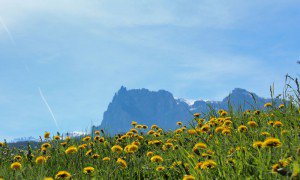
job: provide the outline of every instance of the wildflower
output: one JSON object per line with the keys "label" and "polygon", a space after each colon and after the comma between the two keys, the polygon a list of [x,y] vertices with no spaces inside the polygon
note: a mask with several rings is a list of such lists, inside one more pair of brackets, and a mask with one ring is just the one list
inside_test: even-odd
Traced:
{"label": "wildflower", "polygon": [[182,122],[177,122],[177,125],[181,126],[182,124]]}
{"label": "wildflower", "polygon": [[280,109],[284,108],[284,104],[281,104],[277,107]]}
{"label": "wildflower", "polygon": [[35,161],[37,165],[38,164],[40,165],[44,163],[45,163],[46,159],[42,156],[38,156]]}
{"label": "wildflower", "polygon": [[157,155],[154,156],[150,158],[152,159],[150,159],[152,163],[153,162],[163,162],[163,158],[161,156]]}
{"label": "wildflower", "polygon": [[121,167],[126,168],[127,168],[127,164],[126,161],[120,158],[117,159],[117,165],[118,163]]}
{"label": "wildflower", "polygon": [[215,161],[211,160],[206,160],[208,161],[204,161],[201,166],[201,169],[209,169],[213,168],[217,166],[217,163]]}
{"label": "wildflower", "polygon": [[263,132],[259,135],[266,136],[270,136],[270,133],[266,132]]}
{"label": "wildflower", "polygon": [[85,167],[83,170],[83,173],[89,175],[93,173],[94,172],[94,168],[90,166],[89,167]]}
{"label": "wildflower", "polygon": [[22,156],[18,155],[16,155],[15,157],[14,155],[14,160],[17,161],[21,161],[22,160]]}
{"label": "wildflower", "polygon": [[282,127],[284,125],[279,121],[275,121],[273,125],[273,127]]}
{"label": "wildflower", "polygon": [[197,134],[196,130],[192,129],[191,129],[187,131],[188,134],[193,135]]}
{"label": "wildflower", "polygon": [[133,144],[129,145],[128,144],[125,148],[125,152],[129,154],[135,153],[138,149],[138,146]]}
{"label": "wildflower", "polygon": [[71,137],[70,136],[66,136],[65,140],[68,141],[72,140],[71,139]]}
{"label": "wildflower", "polygon": [[280,165],[278,164],[274,164],[272,167],[272,172],[277,172],[280,167]]}
{"label": "wildflower", "polygon": [[91,137],[89,136],[87,136],[83,138],[82,141],[85,142],[91,140]]}
{"label": "wildflower", "polygon": [[14,170],[18,170],[22,169],[22,167],[21,163],[17,162],[15,162],[11,164],[10,168]]}
{"label": "wildflower", "polygon": [[105,157],[101,160],[104,161],[110,161],[110,158],[109,157]]}
{"label": "wildflower", "polygon": [[224,122],[224,126],[229,126],[233,123],[232,122],[231,120],[227,120]]}
{"label": "wildflower", "polygon": [[197,148],[206,149],[207,147],[207,145],[203,143],[198,143],[193,147]]}
{"label": "wildflower", "polygon": [[223,110],[220,115],[223,116],[227,116],[229,114],[224,110]]}
{"label": "wildflower", "polygon": [[183,180],[195,180],[195,177],[192,175],[184,175]]}
{"label": "wildflower", "polygon": [[151,130],[148,131],[147,134],[151,135],[155,133],[155,131],[151,129]]}
{"label": "wildflower", "polygon": [[210,131],[210,126],[207,124],[206,124],[202,126],[200,130],[202,132],[206,132]]}
{"label": "wildflower", "polygon": [[87,146],[87,144],[83,144],[81,145],[80,146],[79,144],[78,149],[82,149],[81,150],[86,148]]}
{"label": "wildflower", "polygon": [[72,154],[77,153],[77,148],[73,146],[72,146],[68,148],[67,148],[65,152],[67,154]]}
{"label": "wildflower", "polygon": [[200,117],[201,114],[199,113],[195,113],[194,116],[195,117],[197,118]]}
{"label": "wildflower", "polygon": [[133,121],[132,120],[131,125],[135,126],[136,124],[137,126],[137,122]]}
{"label": "wildflower", "polygon": [[99,135],[100,135],[100,131],[95,131],[94,134]]}
{"label": "wildflower", "polygon": [[274,122],[272,121],[268,121],[268,125],[269,125],[273,126]]}
{"label": "wildflower", "polygon": [[265,103],[264,106],[265,107],[271,107],[272,105],[272,103],[268,102],[269,103]]}
{"label": "wildflower", "polygon": [[44,145],[43,143],[41,147],[46,149],[51,148],[51,144],[49,143],[44,143]]}
{"label": "wildflower", "polygon": [[56,174],[55,179],[70,179],[71,178],[71,174],[69,172],[65,171],[60,171]]}
{"label": "wildflower", "polygon": [[252,146],[254,147],[252,148],[261,148],[263,146],[263,142],[259,141],[255,141],[257,142],[254,142]]}
{"label": "wildflower", "polygon": [[280,147],[282,144],[279,139],[273,138],[270,138],[266,139],[263,143],[263,147]]}
{"label": "wildflower", "polygon": [[153,153],[154,152],[151,151],[147,152],[146,156],[150,157],[151,155],[152,157]]}
{"label": "wildflower", "polygon": [[61,144],[61,146],[65,147],[67,144],[67,142],[63,142],[59,144]]}
{"label": "wildflower", "polygon": [[154,124],[154,125],[151,126],[151,129],[158,129],[158,126]]}
{"label": "wildflower", "polygon": [[255,115],[260,115],[260,110],[256,110],[252,113]]}
{"label": "wildflower", "polygon": [[244,125],[241,125],[238,127],[238,131],[241,132],[245,132],[249,129]]}
{"label": "wildflower", "polygon": [[259,125],[254,121],[249,121],[247,124],[251,127],[257,127]]}
{"label": "wildflower", "polygon": [[136,125],[135,127],[138,129],[142,129],[144,127],[141,125]]}
{"label": "wildflower", "polygon": [[115,145],[111,148],[112,152],[117,152],[119,155],[123,150],[123,148],[122,147],[118,145]]}
{"label": "wildflower", "polygon": [[217,133],[221,133],[224,129],[224,127],[218,126],[220,127],[216,127],[215,132]]}
{"label": "wildflower", "polygon": [[223,135],[230,135],[231,133],[230,129],[224,129],[222,132]]}
{"label": "wildflower", "polygon": [[53,180],[53,178],[51,177],[45,177],[44,180]]}
{"label": "wildflower", "polygon": [[53,137],[53,139],[58,140],[60,140],[60,136],[58,135],[57,135]]}
{"label": "wildflower", "polygon": [[160,165],[160,167],[159,165],[156,169],[156,171],[161,171],[165,170],[165,167],[164,167]]}
{"label": "wildflower", "polygon": [[44,134],[44,138],[47,139],[50,137],[50,132],[45,132]]}
{"label": "wildflower", "polygon": [[147,125],[143,125],[143,129],[148,129],[148,126]]}

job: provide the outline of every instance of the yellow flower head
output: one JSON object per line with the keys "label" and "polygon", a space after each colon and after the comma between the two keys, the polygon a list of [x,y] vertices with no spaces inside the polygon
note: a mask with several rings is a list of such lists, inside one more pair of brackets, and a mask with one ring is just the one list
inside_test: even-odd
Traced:
{"label": "yellow flower head", "polygon": [[159,165],[156,169],[156,171],[161,171],[165,170],[165,167],[164,167],[160,165],[160,167]]}
{"label": "yellow flower head", "polygon": [[182,124],[182,122],[177,122],[177,125],[181,126]]}
{"label": "yellow flower head", "polygon": [[282,127],[284,125],[279,121],[275,121],[273,125],[273,127]]}
{"label": "yellow flower head", "polygon": [[94,134],[99,135],[100,135],[100,131],[95,131]]}
{"label": "yellow flower head", "polygon": [[184,175],[183,180],[195,180],[195,177],[192,175]]}
{"label": "yellow flower head", "polygon": [[14,160],[17,161],[21,161],[22,160],[22,156],[18,155],[16,155],[15,157],[14,155]]}
{"label": "yellow flower head", "polygon": [[118,158],[117,160],[117,164],[118,164],[123,168],[127,168],[127,164],[126,161],[121,158]]}
{"label": "yellow flower head", "polygon": [[280,109],[284,108],[284,104],[281,104],[277,107]]}
{"label": "yellow flower head", "polygon": [[91,137],[89,136],[87,136],[81,139],[83,140],[81,141],[85,142],[91,140]]}
{"label": "yellow flower head", "polygon": [[150,157],[151,155],[152,157],[153,153],[154,152],[151,151],[147,152],[146,156]]}
{"label": "yellow flower head", "polygon": [[118,145],[115,145],[111,148],[112,152],[117,152],[118,154],[122,153],[123,149],[122,147]]}
{"label": "yellow flower head", "polygon": [[59,140],[61,139],[59,135],[57,135],[53,137],[54,138],[52,139]]}
{"label": "yellow flower head", "polygon": [[137,122],[133,121],[132,120],[131,125],[135,126],[136,124],[137,126]]}
{"label": "yellow flower head", "polygon": [[254,147],[252,148],[261,148],[263,146],[263,142],[259,141],[255,141],[257,142],[254,142],[252,146]]}
{"label": "yellow flower head", "polygon": [[50,137],[50,132],[45,132],[44,134],[44,138],[47,139]]}
{"label": "yellow flower head", "polygon": [[45,163],[46,161],[46,159],[42,156],[38,156],[35,161],[37,165],[38,163],[40,165]]}
{"label": "yellow flower head", "polygon": [[83,170],[83,173],[89,175],[93,173],[94,172],[94,168],[90,166],[89,167],[85,167]]}
{"label": "yellow flower head", "polygon": [[157,155],[154,156],[150,158],[152,159],[150,159],[152,163],[153,162],[163,162],[163,158],[161,156]]}
{"label": "yellow flower head", "polygon": [[268,102],[269,103],[265,103],[264,106],[265,107],[271,107],[272,105],[272,103]]}
{"label": "yellow flower head", "polygon": [[41,147],[46,149],[51,148],[51,144],[49,143],[44,143],[44,145],[43,143]]}
{"label": "yellow flower head", "polygon": [[206,160],[208,161],[204,161],[201,166],[201,169],[211,169],[216,167],[217,165],[217,163],[215,161],[211,160]]}
{"label": "yellow flower head", "polygon": [[279,139],[273,138],[270,138],[266,139],[263,143],[263,147],[280,147],[282,144]]}
{"label": "yellow flower head", "polygon": [[11,164],[10,168],[14,170],[18,170],[22,169],[22,167],[21,163],[17,162],[15,162]]}
{"label": "yellow flower head", "polygon": [[259,135],[264,136],[270,136],[270,133],[267,132],[263,132]]}
{"label": "yellow flower head", "polygon": [[129,154],[133,154],[134,153],[138,150],[138,146],[133,144],[129,145],[128,144],[125,148],[125,152]]}
{"label": "yellow flower head", "polygon": [[200,113],[196,113],[195,112],[194,117],[199,118],[201,114]]}
{"label": "yellow flower head", "polygon": [[223,135],[230,135],[231,133],[230,129],[225,128],[222,132]]}
{"label": "yellow flower head", "polygon": [[105,157],[101,160],[106,161],[110,161],[110,158],[109,157]]}
{"label": "yellow flower head", "polygon": [[221,133],[224,129],[224,127],[220,126],[218,127],[216,127],[215,132],[217,133]]}
{"label": "yellow flower head", "polygon": [[73,154],[77,153],[77,148],[74,146],[70,146],[72,147],[67,148],[65,152],[67,154]]}
{"label": "yellow flower head", "polygon": [[257,127],[259,125],[254,121],[249,121],[247,124],[251,127]]}
{"label": "yellow flower head", "polygon": [[238,131],[241,132],[245,132],[249,129],[244,125],[241,125],[238,127]]}
{"label": "yellow flower head", "polygon": [[70,179],[71,178],[71,174],[69,172],[65,171],[60,171],[56,174],[55,179]]}
{"label": "yellow flower head", "polygon": [[97,159],[101,156],[98,154],[94,154],[90,157],[93,159]]}
{"label": "yellow flower head", "polygon": [[158,129],[158,126],[154,124],[154,125],[151,126],[151,130],[152,129],[155,130],[153,129]]}
{"label": "yellow flower head", "polygon": [[207,148],[207,145],[203,143],[200,142],[200,143],[195,144],[194,148],[198,148],[205,149]]}
{"label": "yellow flower head", "polygon": [[189,129],[187,132],[188,134],[193,135],[197,134],[197,131],[193,129]]}

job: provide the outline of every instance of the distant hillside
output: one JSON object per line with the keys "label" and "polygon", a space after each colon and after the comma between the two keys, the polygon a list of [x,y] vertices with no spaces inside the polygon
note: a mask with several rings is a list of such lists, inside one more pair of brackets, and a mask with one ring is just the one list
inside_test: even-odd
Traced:
{"label": "distant hillside", "polygon": [[[199,100],[193,101],[180,98],[174,98],[170,92],[164,90],[154,91],[150,91],[146,89],[136,89],[128,90],[122,86],[118,92],[114,96],[112,101],[109,105],[107,111],[104,112],[102,124],[96,129],[105,129],[105,131],[112,134],[125,132],[131,128],[131,122],[136,121],[141,124],[151,125],[156,124],[165,129],[174,129],[178,120],[186,123],[192,119],[192,113],[199,112],[206,113],[209,109],[208,105],[216,109],[221,108],[228,109],[228,99],[235,108],[243,107],[241,108],[245,109],[262,108],[265,103],[272,100],[263,98],[262,98],[241,88],[236,88],[226,97],[221,101],[209,101]],[[253,98],[255,98],[256,104]]]}

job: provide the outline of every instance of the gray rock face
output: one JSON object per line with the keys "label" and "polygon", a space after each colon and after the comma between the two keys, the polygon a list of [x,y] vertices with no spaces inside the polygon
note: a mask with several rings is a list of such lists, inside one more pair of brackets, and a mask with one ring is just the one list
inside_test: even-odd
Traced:
{"label": "gray rock face", "polygon": [[115,94],[112,101],[109,105],[107,111],[104,112],[102,124],[96,129],[103,129],[110,134],[113,134],[127,132],[131,127],[131,122],[136,121],[140,124],[145,124],[149,126],[155,124],[166,130],[176,128],[176,122],[181,121],[185,124],[193,118],[193,113],[198,112],[206,113],[209,109],[208,104],[215,109],[223,108],[224,109],[228,109],[228,101],[229,99],[234,108],[242,107],[242,109],[250,109],[263,107],[264,103],[269,102],[271,99],[265,99],[253,94],[257,103],[253,100],[252,95],[246,90],[238,88],[234,89],[230,94],[221,101],[206,101],[200,100],[189,102],[187,100],[174,98],[170,92],[164,90],[154,91],[150,91],[146,89],[136,89],[128,90],[122,86],[120,90]]}

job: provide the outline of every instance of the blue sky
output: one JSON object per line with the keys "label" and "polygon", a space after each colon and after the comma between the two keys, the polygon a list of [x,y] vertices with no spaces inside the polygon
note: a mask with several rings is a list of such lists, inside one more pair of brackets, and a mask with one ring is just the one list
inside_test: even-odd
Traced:
{"label": "blue sky", "polygon": [[[198,1],[168,1],[137,0],[127,1],[121,0],[93,1],[28,1],[0,0],[0,140],[41,135],[46,131],[84,131],[94,124],[100,124],[103,114],[116,91],[123,85],[129,88],[148,88],[152,90],[164,89],[172,92],[174,96],[192,99],[203,99],[220,100],[236,87],[244,88],[265,97],[269,97],[269,86],[274,82],[277,93],[281,92],[284,81],[284,75],[288,73],[295,76],[300,69],[296,62],[300,56],[300,2],[287,0],[257,1],[239,1],[235,0],[221,1],[212,0]],[[58,125],[58,129],[39,91],[39,87],[42,94],[51,108]]]}

